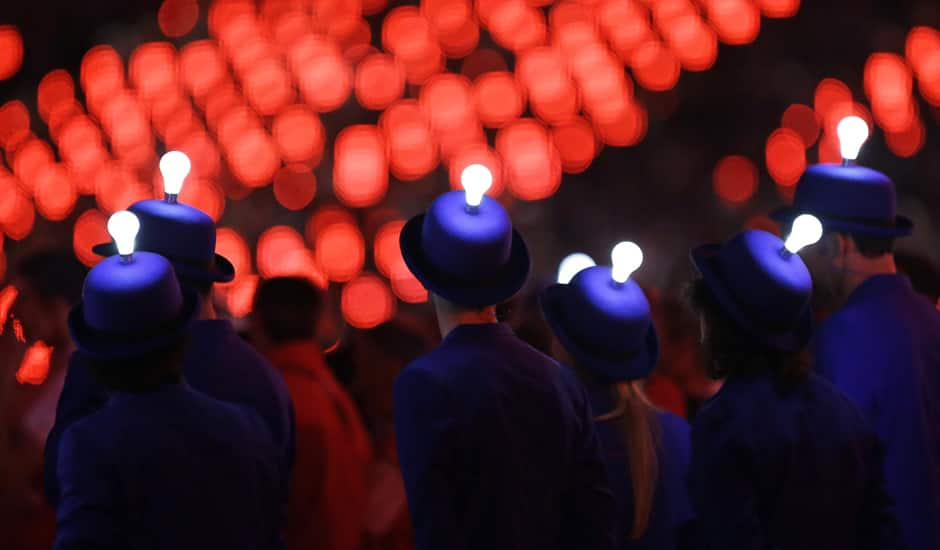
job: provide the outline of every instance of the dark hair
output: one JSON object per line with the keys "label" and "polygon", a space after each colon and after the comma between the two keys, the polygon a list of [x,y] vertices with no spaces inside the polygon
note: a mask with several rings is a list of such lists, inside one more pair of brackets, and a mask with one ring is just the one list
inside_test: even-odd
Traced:
{"label": "dark hair", "polygon": [[19,262],[15,271],[15,276],[26,280],[44,300],[61,299],[70,305],[74,305],[81,299],[82,289],[87,272],[87,268],[76,259],[73,253],[62,250],[49,250],[30,255]]}
{"label": "dark hair", "polygon": [[254,300],[253,315],[268,338],[275,343],[297,340],[305,340],[314,338],[317,324],[321,311],[322,298],[319,290],[307,279],[295,277],[279,277],[265,280],[259,284]]}
{"label": "dark hair", "polygon": [[864,235],[851,234],[850,237],[854,241],[857,248],[862,255],[867,258],[877,258],[887,254],[893,253],[895,240],[894,237],[876,237]]}
{"label": "dark hair", "polygon": [[194,290],[203,298],[207,298],[212,289],[214,283],[211,281],[191,279],[189,278],[177,276],[178,282],[182,287]]}
{"label": "dark hair", "polygon": [[182,362],[188,339],[183,338],[167,347],[143,355],[122,359],[90,359],[89,369],[97,380],[109,390],[139,393],[151,391],[167,384],[176,383],[181,380]]}
{"label": "dark hair", "polygon": [[692,309],[705,318],[708,329],[703,347],[706,372],[713,378],[718,379],[731,376],[740,377],[750,377],[771,373],[781,382],[795,382],[803,379],[809,374],[810,364],[805,349],[794,352],[781,351],[767,346],[746,331],[724,311],[703,279],[697,279],[688,287],[687,296]]}

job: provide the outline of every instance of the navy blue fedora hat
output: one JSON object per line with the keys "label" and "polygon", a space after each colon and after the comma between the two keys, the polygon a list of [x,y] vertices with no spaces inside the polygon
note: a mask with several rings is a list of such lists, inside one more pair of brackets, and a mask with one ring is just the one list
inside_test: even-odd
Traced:
{"label": "navy blue fedora hat", "polygon": [[414,275],[427,289],[449,301],[463,306],[476,307],[498,304],[515,295],[527,280],[530,268],[530,260],[527,247],[521,235],[514,229],[507,213],[497,200],[484,196],[478,207],[467,207],[464,191],[452,191],[437,198],[426,213],[413,218],[406,223],[400,235],[400,247],[405,262]]}
{"label": "navy blue fedora hat", "polygon": [[[137,250],[153,252],[166,257],[173,265],[175,271],[183,279],[201,282],[228,282],[234,279],[235,271],[230,261],[215,252],[216,238],[216,227],[210,216],[200,210],[185,204],[160,200],[145,200],[132,205],[127,209],[140,219],[141,229],[137,242]],[[104,256],[110,256],[117,253],[114,243],[103,243],[92,248],[95,253]]]}
{"label": "navy blue fedora hat", "polygon": [[165,258],[157,254],[145,252],[135,252],[130,260],[120,256],[112,256],[104,260],[91,270],[84,283],[82,299],[70,312],[68,323],[71,335],[78,349],[94,357],[104,359],[117,359],[133,357],[164,348],[177,342],[183,337],[199,312],[200,298],[195,290],[181,289],[171,265]]}
{"label": "navy blue fedora hat", "polygon": [[628,381],[644,378],[655,368],[659,355],[659,342],[650,314],[650,305],[638,284],[631,279],[619,284],[613,280],[611,267],[595,266],[579,271],[569,284],[552,284],[540,294],[539,300],[544,317],[561,344],[583,366],[599,377],[611,381]]}
{"label": "navy blue fedora hat", "polygon": [[784,251],[784,242],[776,236],[761,230],[747,230],[739,233],[723,244],[705,244],[691,250],[691,260],[724,312],[742,329],[769,347],[784,351],[798,351],[808,343],[812,332],[812,315],[810,305],[812,281],[809,271],[799,256]]}
{"label": "navy blue fedora hat", "polygon": [[774,211],[770,216],[782,224],[790,223],[797,216],[804,213],[812,214],[818,218],[827,232],[839,232],[877,237],[898,237],[910,235],[914,224],[908,219],[896,214],[896,192],[894,183],[887,175],[872,169],[858,165],[818,164],[810,167],[805,171],[797,185],[792,205]]}

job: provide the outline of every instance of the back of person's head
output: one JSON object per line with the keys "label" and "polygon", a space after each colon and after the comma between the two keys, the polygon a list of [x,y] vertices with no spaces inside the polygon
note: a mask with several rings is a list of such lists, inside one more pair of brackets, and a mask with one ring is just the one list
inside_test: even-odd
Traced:
{"label": "back of person's head", "polygon": [[255,295],[252,317],[255,327],[271,342],[276,344],[299,340],[311,340],[315,338],[318,321],[321,314],[322,299],[320,291],[307,279],[294,277],[280,277],[261,281]]}
{"label": "back of person's head", "polygon": [[871,259],[879,258],[889,254],[893,254],[895,241],[894,237],[878,237],[865,235],[853,234],[849,236],[855,244],[858,251],[863,257]]}
{"label": "back of person's head", "polygon": [[731,376],[742,377],[752,377],[767,373],[774,375],[780,382],[792,382],[805,378],[811,368],[804,349],[794,352],[786,352],[769,347],[743,329],[725,312],[712,292],[701,278],[691,284],[688,290],[688,299],[691,306],[704,320],[705,325],[703,347],[706,372],[713,378],[719,379]]}
{"label": "back of person's head", "polygon": [[139,393],[151,391],[167,384],[178,383],[181,379],[182,365],[187,339],[182,338],[170,346],[142,355],[127,358],[111,359],[89,358],[89,368],[95,378],[109,390],[126,392]]}
{"label": "back of person's head", "polygon": [[212,290],[214,283],[209,280],[201,280],[184,277],[177,275],[177,280],[182,288],[190,289],[195,291],[199,294],[201,298],[206,299],[208,298]]}
{"label": "back of person's head", "polygon": [[18,263],[14,272],[14,279],[29,286],[42,300],[49,301],[60,299],[70,306],[80,301],[84,279],[87,274],[87,268],[79,262],[71,251],[59,250],[47,250],[27,256]]}

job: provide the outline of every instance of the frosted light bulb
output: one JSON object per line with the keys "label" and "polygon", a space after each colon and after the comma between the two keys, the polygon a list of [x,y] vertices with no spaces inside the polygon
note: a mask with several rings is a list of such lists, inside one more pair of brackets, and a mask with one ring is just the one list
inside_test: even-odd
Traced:
{"label": "frosted light bulb", "polygon": [[618,243],[613,249],[611,254],[612,262],[612,277],[615,282],[621,284],[625,283],[634,272],[642,265],[643,259],[643,253],[639,246],[632,242],[628,241]]}
{"label": "frosted light bulb", "polygon": [[493,178],[489,169],[485,166],[481,164],[472,164],[463,169],[461,176],[461,184],[465,191],[467,206],[472,209],[479,207],[485,194],[490,188],[493,182]]}
{"label": "frosted light bulb", "polygon": [[585,269],[592,267],[596,265],[595,261],[588,255],[583,253],[578,252],[569,255],[563,259],[559,265],[557,279],[557,284],[567,284],[573,279],[576,274]]}
{"label": "frosted light bulb", "polygon": [[163,178],[164,184],[164,190],[167,202],[175,202],[175,198],[180,192],[184,181],[191,169],[191,164],[189,158],[183,153],[179,151],[170,151],[162,156],[159,163],[159,168]]}
{"label": "frosted light bulb", "polygon": [[869,129],[867,123],[861,118],[857,116],[848,116],[839,121],[837,128],[837,133],[840,143],[840,147],[841,155],[845,163],[856,160],[859,154],[861,148],[869,136]]}
{"label": "frosted light bulb", "polygon": [[136,215],[129,211],[123,210],[114,213],[109,219],[107,223],[107,229],[115,243],[119,254],[127,260],[134,253],[136,237],[140,228],[140,223]]}
{"label": "frosted light bulb", "polygon": [[785,242],[785,250],[790,254],[795,254],[805,247],[816,243],[821,239],[823,232],[823,228],[821,222],[814,216],[808,214],[804,214],[797,217],[793,222],[791,232]]}

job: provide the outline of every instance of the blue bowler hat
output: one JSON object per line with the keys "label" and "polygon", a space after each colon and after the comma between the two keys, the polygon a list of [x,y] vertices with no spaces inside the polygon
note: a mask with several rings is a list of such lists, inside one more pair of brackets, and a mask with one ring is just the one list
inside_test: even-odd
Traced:
{"label": "blue bowler hat", "polygon": [[539,297],[544,317],[561,344],[579,363],[600,378],[610,381],[629,381],[646,377],[655,368],[659,354],[658,337],[650,316],[650,306],[641,288],[632,280],[617,282],[614,278],[614,270],[606,266],[594,266],[579,271],[568,284],[553,284],[546,288]]}
{"label": "blue bowler hat", "polygon": [[[419,215],[406,222],[400,236],[400,248],[406,264],[417,279],[429,290],[451,302],[465,306],[478,307],[497,304],[513,296],[524,284],[528,276],[530,265],[528,250],[520,234],[513,229],[509,216],[499,203],[483,194],[490,185],[476,185],[472,171],[476,167],[487,170],[479,165],[472,165],[465,170],[462,178],[466,192],[458,191],[449,192],[437,198],[426,214]],[[481,179],[490,177],[488,170]]]}
{"label": "blue bowler hat", "polygon": [[798,351],[808,343],[812,330],[812,318],[810,304],[812,281],[809,271],[796,252],[802,246],[813,244],[822,233],[817,220],[815,237],[804,238],[795,247],[790,245],[797,236],[795,231],[786,244],[776,236],[760,230],[750,230],[739,233],[723,244],[706,244],[691,250],[691,259],[722,309],[740,328],[771,348],[786,351]]}
{"label": "blue bowler hat", "polygon": [[[119,359],[137,356],[169,346],[182,339],[199,312],[200,299],[195,291],[181,289],[171,265],[165,258],[157,254],[145,252],[133,252],[133,232],[129,239],[129,248],[119,240],[120,255],[108,257],[91,270],[84,283],[82,301],[71,310],[68,321],[71,335],[78,349],[94,357],[105,359]],[[109,230],[131,216],[127,211],[116,213],[109,221]],[[118,233],[128,231],[118,226]]]}

